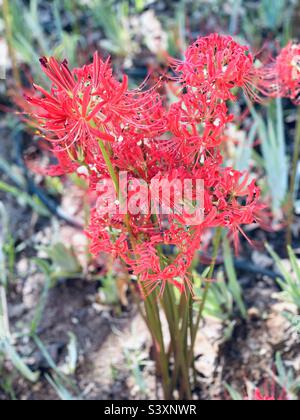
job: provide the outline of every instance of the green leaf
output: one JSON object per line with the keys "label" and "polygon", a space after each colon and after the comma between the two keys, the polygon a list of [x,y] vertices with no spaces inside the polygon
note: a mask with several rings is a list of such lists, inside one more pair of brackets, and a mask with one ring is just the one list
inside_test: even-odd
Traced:
{"label": "green leaf", "polygon": [[[248,101],[249,108],[256,124],[258,128],[258,132],[261,140],[261,147],[263,158],[263,165],[266,172],[267,182],[271,193],[273,210],[275,214],[279,212],[286,199],[288,192],[288,175],[289,173],[288,160],[286,152],[286,142],[284,130],[284,122],[281,99],[279,97],[274,105],[274,102],[269,106],[267,122],[257,112],[252,104]],[[274,114],[273,110],[274,106],[276,107]]]}
{"label": "green leaf", "polygon": [[237,278],[236,273],[234,266],[232,254],[229,242],[226,236],[223,241],[223,248],[225,268],[228,279],[228,285],[242,315],[246,320],[247,316],[247,311],[243,301],[242,294],[242,290],[239,283]]}
{"label": "green leaf", "polygon": [[234,401],[243,401],[244,399],[240,393],[233,388],[233,387],[226,383],[224,383],[225,388],[226,388],[229,393],[231,397]]}
{"label": "green leaf", "polygon": [[73,248],[67,248],[64,244],[60,243],[56,243],[50,247],[44,249],[48,256],[51,260],[54,268],[59,272],[70,273],[68,274],[80,273],[82,272],[82,268],[80,264]]}
{"label": "green leaf", "polygon": [[51,273],[51,269],[48,263],[40,259],[34,259],[34,260],[36,264],[41,270],[45,275],[45,281],[43,290],[39,301],[37,305],[33,319],[31,323],[31,327],[30,331],[32,336],[36,333],[42,319],[44,310],[47,302],[48,294],[52,284]]}
{"label": "green leaf", "polygon": [[0,180],[0,188],[3,192],[8,193],[15,197],[21,206],[30,206],[37,213],[42,216],[48,217],[49,216],[49,212],[48,211],[40,201],[37,197],[32,197],[19,189],[5,182]]}
{"label": "green leaf", "polygon": [[288,270],[283,263],[279,257],[270,246],[271,245],[266,244],[266,248],[276,263],[284,279],[277,278],[277,282],[282,290],[283,292],[281,296],[285,300],[294,303],[300,310],[300,265],[291,247],[288,247],[288,252],[291,265],[292,271],[288,271]]}
{"label": "green leaf", "polygon": [[38,380],[40,376],[39,372],[35,372],[31,371],[17,352],[12,344],[6,340],[0,342],[0,347],[2,347],[2,351],[5,353],[6,357],[8,357],[16,369],[20,372],[23,377],[29,381],[34,383]]}
{"label": "green leaf", "polygon": [[60,379],[59,376],[55,375],[52,376],[48,374],[45,375],[45,376],[50,385],[51,385],[56,392],[60,399],[64,401],[70,401],[79,400],[73,396],[64,385]]}
{"label": "green leaf", "polygon": [[62,372],[67,375],[72,375],[74,374],[76,370],[78,357],[77,346],[77,338],[75,334],[71,332],[68,333],[69,338],[69,342],[67,348],[68,352],[65,365],[61,368]]}

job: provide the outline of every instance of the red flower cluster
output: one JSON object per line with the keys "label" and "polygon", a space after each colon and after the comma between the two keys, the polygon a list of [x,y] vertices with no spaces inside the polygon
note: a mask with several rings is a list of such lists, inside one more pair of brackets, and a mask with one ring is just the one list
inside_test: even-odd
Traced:
{"label": "red flower cluster", "polygon": [[275,401],[275,397],[274,396],[264,395],[261,393],[260,389],[256,389],[254,395],[254,400],[257,401]]}
{"label": "red flower cluster", "polygon": [[263,69],[263,81],[262,85],[263,89],[268,96],[278,96],[290,98],[295,104],[300,104],[300,44],[296,44],[290,41],[287,46],[283,48],[277,58]]}
{"label": "red flower cluster", "polygon": [[[236,238],[243,226],[257,221],[261,205],[259,201],[260,191],[247,175],[223,166],[223,161],[219,149],[226,123],[232,119],[225,101],[235,98],[232,90],[242,88],[253,96],[253,87],[255,72],[252,56],[247,48],[241,46],[228,37],[214,34],[208,37],[200,38],[187,50],[185,62],[172,61],[179,87],[178,100],[169,107],[157,85],[147,90],[144,85],[135,90],[129,90],[126,76],[121,83],[115,79],[108,61],[104,62],[95,54],[93,64],[70,71],[66,62],[60,63],[53,58],[41,60],[43,70],[52,82],[50,93],[36,85],[39,95],[28,99],[35,108],[32,116],[51,144],[61,165],[51,172],[76,171],[89,180],[90,189],[98,194],[97,185],[102,180],[126,170],[128,177],[126,188],[130,195],[137,178],[147,186],[154,179],[180,180],[183,184],[186,179],[204,181],[203,210],[204,219],[197,224],[190,224],[186,216],[175,211],[170,214],[153,214],[141,210],[151,207],[151,198],[146,198],[139,212],[129,212],[124,216],[120,211],[99,213],[96,205],[92,212],[88,233],[93,253],[107,252],[123,260],[140,280],[146,293],[150,293],[158,286],[162,292],[169,281],[182,291],[193,286],[190,277],[190,266],[201,245],[203,234],[207,229],[222,226],[232,231]],[[174,191],[171,200],[176,205],[178,192]],[[159,208],[163,203],[162,197],[155,203]],[[117,192],[121,186],[114,182]],[[119,209],[120,203],[117,198],[116,204]],[[104,141],[105,151],[100,145]],[[106,166],[109,160],[112,167]]]}
{"label": "red flower cluster", "polygon": [[209,36],[200,38],[188,48],[185,54],[185,59],[183,62],[171,60],[174,66],[175,72],[179,74],[179,80],[188,86],[196,88],[202,93],[207,94],[211,101],[218,99],[228,100],[229,99],[234,100],[235,96],[232,92],[233,89],[239,87],[244,89],[252,97],[256,97],[255,90],[257,75],[254,65],[254,59],[248,47],[240,45],[234,41],[232,37],[215,34]]}
{"label": "red flower cluster", "polygon": [[100,151],[97,139],[109,142],[115,142],[124,136],[135,137],[140,134],[144,136],[158,134],[164,129],[164,119],[162,113],[161,100],[158,94],[153,90],[144,92],[140,90],[128,91],[128,79],[125,75],[122,82],[118,82],[113,76],[109,61],[103,62],[95,52],[93,63],[70,72],[66,61],[59,63],[54,57],[41,59],[42,69],[52,83],[51,93],[46,91],[41,87],[34,84],[35,89],[43,96],[26,98],[36,109],[34,115],[37,125],[54,147],[54,152],[60,159],[64,159],[62,170],[67,166],[71,169],[74,165],[67,165],[66,161],[70,160],[79,164],[93,164],[99,160]]}
{"label": "red flower cluster", "polygon": [[272,385],[266,383],[264,387],[264,393],[258,388],[255,389],[252,400],[257,401],[281,401],[288,400],[288,398],[287,393],[285,389],[279,390],[276,389],[276,387],[275,383]]}

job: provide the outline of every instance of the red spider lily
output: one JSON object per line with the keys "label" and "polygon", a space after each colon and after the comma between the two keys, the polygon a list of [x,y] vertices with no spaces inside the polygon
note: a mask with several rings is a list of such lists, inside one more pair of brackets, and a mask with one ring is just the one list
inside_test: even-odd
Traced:
{"label": "red spider lily", "polygon": [[[133,272],[139,279],[143,288],[142,290],[144,297],[152,293],[156,288],[160,288],[160,294],[164,293],[166,283],[172,284],[179,289],[180,292],[186,292],[186,287],[193,293],[189,270],[197,248],[199,245],[199,238],[190,238],[189,248],[184,247],[180,250],[179,242],[172,238],[171,242],[176,244],[180,252],[172,263],[168,263],[167,259],[157,250],[156,246],[162,244],[166,245],[161,236],[156,235],[151,238],[150,242],[140,244],[135,248],[134,259],[130,258],[126,259]],[[181,242],[183,239],[183,235],[181,231]],[[171,230],[164,237],[171,234]]]}
{"label": "red spider lily", "polygon": [[55,58],[51,57],[48,59],[45,57],[41,57],[40,62],[44,72],[53,83],[57,87],[67,92],[71,95],[76,83],[72,74],[68,67],[67,61],[65,60],[60,64]]}
{"label": "red spider lily", "polygon": [[254,394],[254,398],[252,398],[256,401],[275,401],[275,397],[274,396],[262,395],[261,391],[258,389],[256,389]]}
{"label": "red spider lily", "polygon": [[267,383],[264,388],[265,388],[263,393],[259,388],[255,388],[254,394],[252,399],[255,401],[273,401],[278,400],[276,401],[284,400],[288,400],[287,394],[285,390],[281,391],[280,395],[277,395],[276,388],[275,384],[270,387]]}
{"label": "red spider lily", "polygon": [[265,66],[263,70],[264,76],[262,84],[262,88],[268,96],[277,96],[288,97],[298,105],[300,102],[300,44],[296,44],[290,41],[287,46],[283,48],[277,58],[270,64]]}
{"label": "red spider lily", "polygon": [[[238,234],[242,233],[248,240],[241,227],[258,220],[258,213],[263,207],[259,201],[260,197],[259,190],[252,181],[250,184],[247,176],[230,168],[223,169],[220,165],[221,159],[218,153],[215,158],[208,156],[204,163],[199,163],[192,173],[181,167],[172,170],[168,165],[164,166],[166,155],[162,154],[161,161],[156,162],[156,170],[150,175],[160,180],[166,175],[169,181],[184,180],[192,176],[196,179],[202,179],[204,183],[204,221],[196,226],[188,226],[188,220],[184,215],[170,214],[157,216],[156,223],[152,220],[150,215],[141,216],[137,215],[130,217],[130,226],[135,239],[142,237],[142,242],[138,242],[138,246],[131,251],[129,247],[128,228],[122,221],[122,215],[110,217],[107,213],[107,220],[100,219],[94,212],[89,229],[89,235],[91,239],[93,252],[105,251],[112,253],[124,260],[145,287],[145,293],[149,293],[157,287],[163,292],[166,282],[170,282],[183,291],[186,287],[190,288],[189,267],[201,243],[203,232],[210,227],[223,226],[229,228],[234,235],[236,248],[238,243]],[[172,264],[162,265],[161,256],[157,253],[156,246],[174,246],[178,250],[178,255]],[[108,225],[117,235],[121,235],[127,246],[120,247],[118,242],[116,247],[114,238],[109,245]],[[150,168],[147,164],[149,156],[159,159],[152,147],[145,147],[143,155],[145,168]],[[170,206],[175,209],[179,202],[176,198],[177,190],[171,197]],[[162,206],[164,202],[159,200],[158,207]]]}
{"label": "red spider lily", "polygon": [[222,141],[222,134],[227,123],[231,121],[233,116],[229,114],[225,102],[215,104],[207,100],[207,95],[197,95],[189,89],[180,99],[177,103],[172,104],[168,114],[168,121],[171,133],[175,136],[165,145],[187,163],[193,162],[200,151],[206,148],[214,148],[220,145]]}
{"label": "red spider lily", "polygon": [[254,66],[254,59],[248,47],[239,45],[229,36],[224,36],[217,34],[212,34],[208,36],[200,38],[186,50],[184,61],[170,60],[174,67],[175,72],[179,74],[179,81],[187,86],[199,89],[203,93],[208,93],[211,100],[219,99],[226,100],[230,99],[234,101],[235,97],[232,91],[235,87],[243,88],[247,94],[251,97],[257,98],[255,91],[258,75]]}
{"label": "red spider lily", "polygon": [[[253,64],[253,58],[248,49],[239,45],[230,38],[214,34],[208,37],[201,38],[187,50],[185,62],[173,62],[181,86],[176,102],[168,108],[160,92],[163,82],[146,91],[145,86],[130,92],[126,75],[121,82],[114,78],[109,61],[102,61],[96,52],[92,64],[70,71],[66,62],[60,63],[53,58],[42,58],[42,68],[53,84],[50,93],[36,85],[38,96],[27,99],[33,107],[32,117],[48,141],[53,144],[53,151],[58,160],[58,165],[50,169],[50,174],[61,174],[65,172],[76,172],[88,179],[90,191],[96,195],[96,204],[92,211],[87,233],[91,242],[91,252],[95,254],[105,252],[123,260],[129,267],[131,272],[138,277],[144,296],[158,287],[162,294],[167,283],[173,284],[182,292],[191,289],[190,268],[194,257],[200,247],[203,235],[207,229],[223,226],[231,230],[237,243],[238,232],[243,234],[242,226],[255,222],[261,209],[259,190],[247,175],[224,167],[219,147],[224,138],[224,130],[227,122],[232,120],[226,101],[234,98],[232,89],[240,87],[251,94],[256,75]],[[144,210],[153,208],[150,197],[145,194],[135,202],[136,180],[144,182],[139,192],[146,192],[153,180],[165,180],[170,182],[179,181],[182,186],[187,179],[194,183],[201,179],[204,184],[202,210],[205,220],[192,221],[186,209],[180,212],[183,202],[178,189],[172,188],[169,203],[173,211],[154,215]],[[103,140],[115,175],[125,171],[128,175],[125,187],[129,201],[139,204],[140,212],[130,207],[126,216],[122,213],[116,185],[104,193],[98,186],[104,185],[110,174],[99,146],[99,140]],[[154,202],[154,208],[163,208],[167,198],[158,196]],[[101,213],[96,205],[110,200],[113,205]],[[189,200],[191,206],[196,200],[196,193],[192,190]],[[172,258],[162,252],[166,247],[171,250]]]}
{"label": "red spider lily", "polygon": [[[99,139],[110,142],[116,141],[123,133],[129,134],[140,133],[152,135],[162,131],[164,124],[160,97],[153,88],[145,93],[141,90],[128,91],[128,83],[126,75],[121,83],[114,79],[108,61],[103,62],[95,52],[93,64],[70,72],[66,61],[59,63],[54,57],[41,59],[42,69],[52,82],[52,87],[49,93],[39,86],[34,87],[43,97],[29,97],[28,100],[36,109],[33,114],[46,139],[56,146],[61,151],[65,150],[69,152],[70,158],[79,161],[91,161],[92,156],[100,153],[98,143]],[[86,156],[89,152],[90,156]]]}

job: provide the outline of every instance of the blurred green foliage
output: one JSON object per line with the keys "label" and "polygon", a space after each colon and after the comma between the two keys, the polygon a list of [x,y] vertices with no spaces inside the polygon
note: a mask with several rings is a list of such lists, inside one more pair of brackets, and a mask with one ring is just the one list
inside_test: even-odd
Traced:
{"label": "blurred green foliage", "polygon": [[292,248],[288,246],[288,254],[290,266],[289,268],[278,255],[278,254],[274,252],[270,245],[266,244],[266,246],[270,254],[274,259],[279,270],[283,277],[283,280],[279,278],[277,280],[280,287],[282,291],[281,297],[285,300],[291,303],[294,303],[300,313],[300,262]]}

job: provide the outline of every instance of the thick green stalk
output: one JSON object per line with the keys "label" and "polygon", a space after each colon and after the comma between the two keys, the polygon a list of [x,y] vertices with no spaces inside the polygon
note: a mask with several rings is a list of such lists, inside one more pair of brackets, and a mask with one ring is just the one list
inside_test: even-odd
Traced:
{"label": "thick green stalk", "polygon": [[114,184],[115,189],[118,195],[119,195],[120,191],[119,183],[119,179],[117,174],[114,169],[113,165],[110,158],[103,141],[99,139],[98,142],[99,146],[105,162],[106,163],[109,174]]}
{"label": "thick green stalk", "polygon": [[183,378],[183,385],[184,385],[180,391],[180,395],[181,399],[185,399],[190,400],[192,399],[189,370],[188,350],[187,345],[188,330],[189,322],[189,313],[188,306],[186,306],[184,311],[180,333],[179,340],[179,356],[181,371]]}
{"label": "thick green stalk", "polygon": [[147,324],[150,330],[151,335],[155,340],[155,350],[157,353],[160,371],[162,378],[162,383],[164,394],[165,399],[172,399],[172,391],[170,387],[169,365],[165,350],[164,343],[159,315],[159,312],[155,310],[157,303],[155,303],[155,298],[152,294],[145,299],[145,304],[146,314],[148,322]]}
{"label": "thick green stalk", "polygon": [[[191,295],[189,298],[188,304],[189,306],[189,325],[190,339],[190,343],[192,343],[194,327],[193,310],[193,299]],[[194,357],[189,367],[190,368],[192,369],[193,377],[193,384],[194,388],[196,387],[197,383],[197,375]],[[189,357],[189,351],[188,353],[188,359]]]}
{"label": "thick green stalk", "polygon": [[[162,299],[162,306],[164,310],[168,324],[170,334],[171,344],[170,342],[169,358],[171,358],[173,352],[174,360],[174,367],[172,376],[171,389],[173,393],[178,385],[178,379],[179,373],[181,373],[180,396],[184,399],[190,400],[192,398],[190,381],[189,376],[188,353],[187,342],[189,323],[188,324],[189,312],[187,304],[190,300],[190,294],[188,298],[186,294],[182,293],[179,308],[176,302],[176,297],[174,291],[174,287],[167,282]],[[158,253],[159,251],[162,266],[164,266],[163,250],[158,246]],[[154,224],[156,222],[155,217],[153,217]]]}
{"label": "thick green stalk", "polygon": [[208,275],[208,280],[206,283],[202,299],[193,331],[191,335],[191,345],[189,357],[189,365],[191,365],[193,360],[195,344],[200,322],[202,318],[211,284],[210,280],[212,279],[214,272],[219,249],[222,237],[222,228],[218,226],[214,240],[212,261],[210,267]]}
{"label": "thick green stalk", "polygon": [[296,126],[296,132],[295,136],[294,149],[292,165],[292,172],[290,182],[290,187],[288,203],[288,218],[287,239],[287,245],[290,246],[292,245],[292,226],[294,218],[294,198],[295,186],[297,174],[297,170],[300,153],[300,105],[298,108]]}
{"label": "thick green stalk", "polygon": [[189,322],[189,308],[186,306],[189,301],[185,294],[182,294],[180,302],[179,307],[177,307],[177,319],[176,344],[174,356],[174,366],[172,378],[172,389],[175,390],[178,384],[178,379],[181,372],[182,378],[180,392],[181,399],[187,399],[191,401],[192,397],[190,379],[189,365],[187,355],[188,351],[187,346],[187,341]]}
{"label": "thick green stalk", "polygon": [[[171,397],[169,369],[169,363],[166,355],[163,336],[157,299],[152,294],[145,298],[145,307],[147,319],[148,322],[146,324],[150,330],[152,337],[156,342],[155,347],[158,352],[157,357],[158,357],[160,372],[162,376],[164,395],[166,399],[170,399]],[[120,188],[118,175],[114,168],[108,152],[103,141],[98,138],[98,143],[109,173],[114,185],[118,198],[120,198]],[[132,233],[129,222],[128,215],[125,215],[125,223],[128,228],[132,244],[133,252],[136,244],[136,240]],[[141,285],[142,289],[143,285]]]}
{"label": "thick green stalk", "polygon": [[161,300],[162,306],[165,313],[169,328],[170,333],[171,345],[171,351],[175,352],[176,347],[176,343],[177,321],[178,323],[175,311],[174,305],[174,301],[173,303],[170,290],[170,285],[166,284],[165,290]]}
{"label": "thick green stalk", "polygon": [[172,377],[171,388],[172,394],[176,388],[179,372],[182,374],[182,396],[181,394],[182,399],[191,399],[191,394],[189,376],[189,368],[187,360],[185,356],[186,352],[186,346],[184,346],[184,339],[187,335],[187,329],[188,325],[184,318],[187,316],[187,307],[184,312],[184,317],[181,330],[179,324],[180,320],[174,292],[171,285],[167,284],[163,298],[163,305],[168,323],[169,327],[171,342],[171,347],[174,357],[174,368]]}

